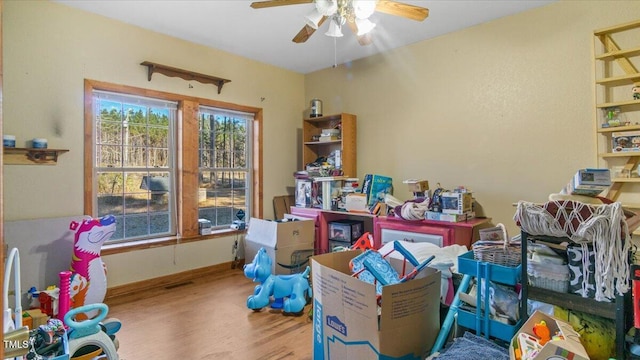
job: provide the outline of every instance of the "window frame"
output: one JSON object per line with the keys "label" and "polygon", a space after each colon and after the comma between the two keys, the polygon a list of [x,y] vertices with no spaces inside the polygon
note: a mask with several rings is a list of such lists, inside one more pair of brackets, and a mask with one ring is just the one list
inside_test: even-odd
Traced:
{"label": "window frame", "polygon": [[[231,216],[232,222],[235,219],[247,221],[246,214],[250,210],[252,200],[250,195],[252,176],[251,169],[253,162],[252,149],[254,145],[250,142],[244,145],[244,154],[246,162],[246,166],[242,167],[230,166],[232,167],[219,167],[214,164],[207,166],[203,166],[202,161],[202,156],[205,146],[200,141],[203,135],[203,116],[222,116],[236,120],[246,121],[246,136],[253,140],[253,133],[252,124],[254,120],[252,113],[241,112],[201,105],[199,107],[198,119],[199,123],[199,164],[198,173],[199,179],[203,179],[203,172],[210,172],[245,173],[245,202],[242,210],[245,214],[244,218],[239,218],[237,212]],[[212,219],[208,219],[211,220],[213,229],[219,229],[226,225],[219,225]],[[208,208],[199,203],[198,206],[200,212]],[[231,207],[235,210],[235,202]],[[233,192],[233,186],[229,191]],[[207,218],[205,215],[201,218]],[[232,155],[232,159],[236,158]]]}
{"label": "window frame", "polygon": [[[166,210],[152,213],[154,217],[161,216],[164,211],[168,215],[168,228],[161,233],[153,234],[145,234],[138,236],[131,236],[127,239],[116,239],[108,244],[135,242],[152,238],[173,236],[177,233],[176,188],[175,184],[177,171],[176,160],[176,129],[178,109],[176,101],[159,100],[155,98],[144,97],[122,93],[108,92],[95,89],[92,93],[92,101],[97,98],[101,101],[123,103],[133,106],[144,107],[148,110],[168,109],[169,115],[169,123],[167,129],[167,167],[155,167],[150,164],[143,165],[137,164],[133,166],[122,161],[129,160],[123,155],[119,166],[105,166],[97,163],[93,164],[93,175],[96,180],[100,174],[109,173],[122,173],[124,182],[125,174],[145,173],[149,176],[160,173],[168,173],[171,185],[167,195]],[[142,215],[138,213],[128,213],[127,201],[125,198],[123,204],[123,214],[115,214],[117,221],[122,220],[122,236],[127,234],[127,221]],[[126,143],[120,144],[103,143],[99,138],[98,129],[93,132],[94,147],[94,160],[97,161],[98,154],[96,152],[99,147],[106,148],[117,146],[127,146]],[[94,209],[99,210],[99,193],[94,198]],[[146,216],[150,215],[150,203],[147,203]],[[92,123],[96,124],[98,114],[94,113]],[[146,122],[144,126],[148,130],[153,127]],[[145,149],[149,151],[149,144],[144,144]],[[101,117],[100,123],[109,121]],[[97,106],[93,106],[95,111],[100,111]],[[106,214],[93,214],[99,216]],[[94,180],[94,190],[96,184]]]}
{"label": "window frame", "polygon": [[216,230],[210,235],[199,236],[198,221],[198,195],[199,183],[197,175],[199,171],[199,106],[211,107],[253,114],[254,119],[252,128],[253,142],[251,146],[252,156],[250,213],[247,217],[263,218],[263,200],[262,131],[263,109],[259,108],[185,95],[85,79],[84,88],[84,213],[93,216],[97,214],[94,189],[95,136],[93,90],[99,90],[178,102],[175,150],[177,218],[176,236],[135,241],[128,241],[105,245],[102,252],[103,255],[187,242],[196,241],[231,235],[239,230],[228,229]]}

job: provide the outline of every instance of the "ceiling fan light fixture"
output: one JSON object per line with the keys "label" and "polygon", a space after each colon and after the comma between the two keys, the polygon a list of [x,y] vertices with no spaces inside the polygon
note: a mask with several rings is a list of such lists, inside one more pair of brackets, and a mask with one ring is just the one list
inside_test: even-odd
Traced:
{"label": "ceiling fan light fixture", "polygon": [[323,16],[316,8],[312,12],[305,16],[305,20],[307,25],[308,25],[314,29],[318,29],[318,25]]}
{"label": "ceiling fan light fixture", "polygon": [[338,9],[338,5],[337,0],[315,0],[315,2],[316,10],[321,14],[325,16],[330,16],[336,13]]}
{"label": "ceiling fan light fixture", "polygon": [[355,23],[357,27],[357,36],[361,36],[366,34],[373,30],[375,28],[376,24],[367,19],[362,19],[356,18]]}
{"label": "ceiling fan light fixture", "polygon": [[376,6],[376,0],[352,0],[352,6],[354,14],[357,19],[368,19],[375,12]]}
{"label": "ceiling fan light fixture", "polygon": [[330,25],[328,31],[324,34],[330,37],[342,37],[343,35],[342,31],[341,30],[341,26],[338,22],[338,21],[335,17],[330,20]]}

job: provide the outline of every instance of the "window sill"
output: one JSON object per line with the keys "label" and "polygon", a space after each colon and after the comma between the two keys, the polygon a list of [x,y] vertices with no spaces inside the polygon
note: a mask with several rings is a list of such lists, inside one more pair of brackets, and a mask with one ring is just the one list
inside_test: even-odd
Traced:
{"label": "window sill", "polygon": [[237,234],[245,234],[247,230],[220,229],[208,235],[200,235],[193,237],[186,238],[168,237],[135,241],[105,245],[102,248],[101,255],[110,255],[154,248],[174,245],[201,241],[230,236]]}

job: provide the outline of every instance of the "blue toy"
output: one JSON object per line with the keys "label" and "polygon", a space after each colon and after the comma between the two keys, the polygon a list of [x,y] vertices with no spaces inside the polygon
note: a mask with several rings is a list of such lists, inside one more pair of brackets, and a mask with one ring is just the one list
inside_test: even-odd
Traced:
{"label": "blue toy", "polygon": [[[393,241],[394,249],[388,253],[384,255],[375,250],[370,249],[355,257],[350,262],[350,267],[355,276],[361,280],[376,285],[376,292],[379,297],[382,293],[382,287],[389,284],[401,283],[412,279],[430,263],[436,256],[431,256],[421,263],[398,241]],[[399,275],[391,265],[385,258],[393,251],[398,251],[405,259],[402,270],[402,275]],[[415,267],[411,272],[405,275],[405,270],[406,260]]]}
{"label": "blue toy", "polygon": [[254,288],[254,293],[247,298],[247,307],[257,312],[269,304],[272,296],[276,303],[282,301],[283,314],[301,315],[305,305],[312,295],[311,289],[309,285],[309,275],[310,269],[308,265],[303,273],[288,275],[272,275],[272,261],[267,254],[265,248],[260,248],[252,262],[244,265],[244,273],[246,277],[260,283]]}
{"label": "blue toy", "polygon": [[[108,310],[108,306],[103,303],[95,303],[78,307],[71,310],[64,315],[64,324],[68,325],[70,329],[68,333],[69,345],[69,353],[72,359],[76,358],[85,358],[81,355],[93,356],[97,356],[103,353],[107,360],[120,360],[117,351],[119,343],[114,334],[121,328],[121,322],[114,318],[105,320]],[[76,316],[91,311],[97,311],[98,315],[92,319],[80,321],[77,321]]]}

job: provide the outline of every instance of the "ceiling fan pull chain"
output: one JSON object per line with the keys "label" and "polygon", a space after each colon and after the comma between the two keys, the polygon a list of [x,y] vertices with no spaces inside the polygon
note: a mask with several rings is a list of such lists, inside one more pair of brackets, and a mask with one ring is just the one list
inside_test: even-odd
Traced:
{"label": "ceiling fan pull chain", "polygon": [[337,38],[335,37],[333,37],[334,43],[334,63],[333,68],[336,68],[337,66]]}

